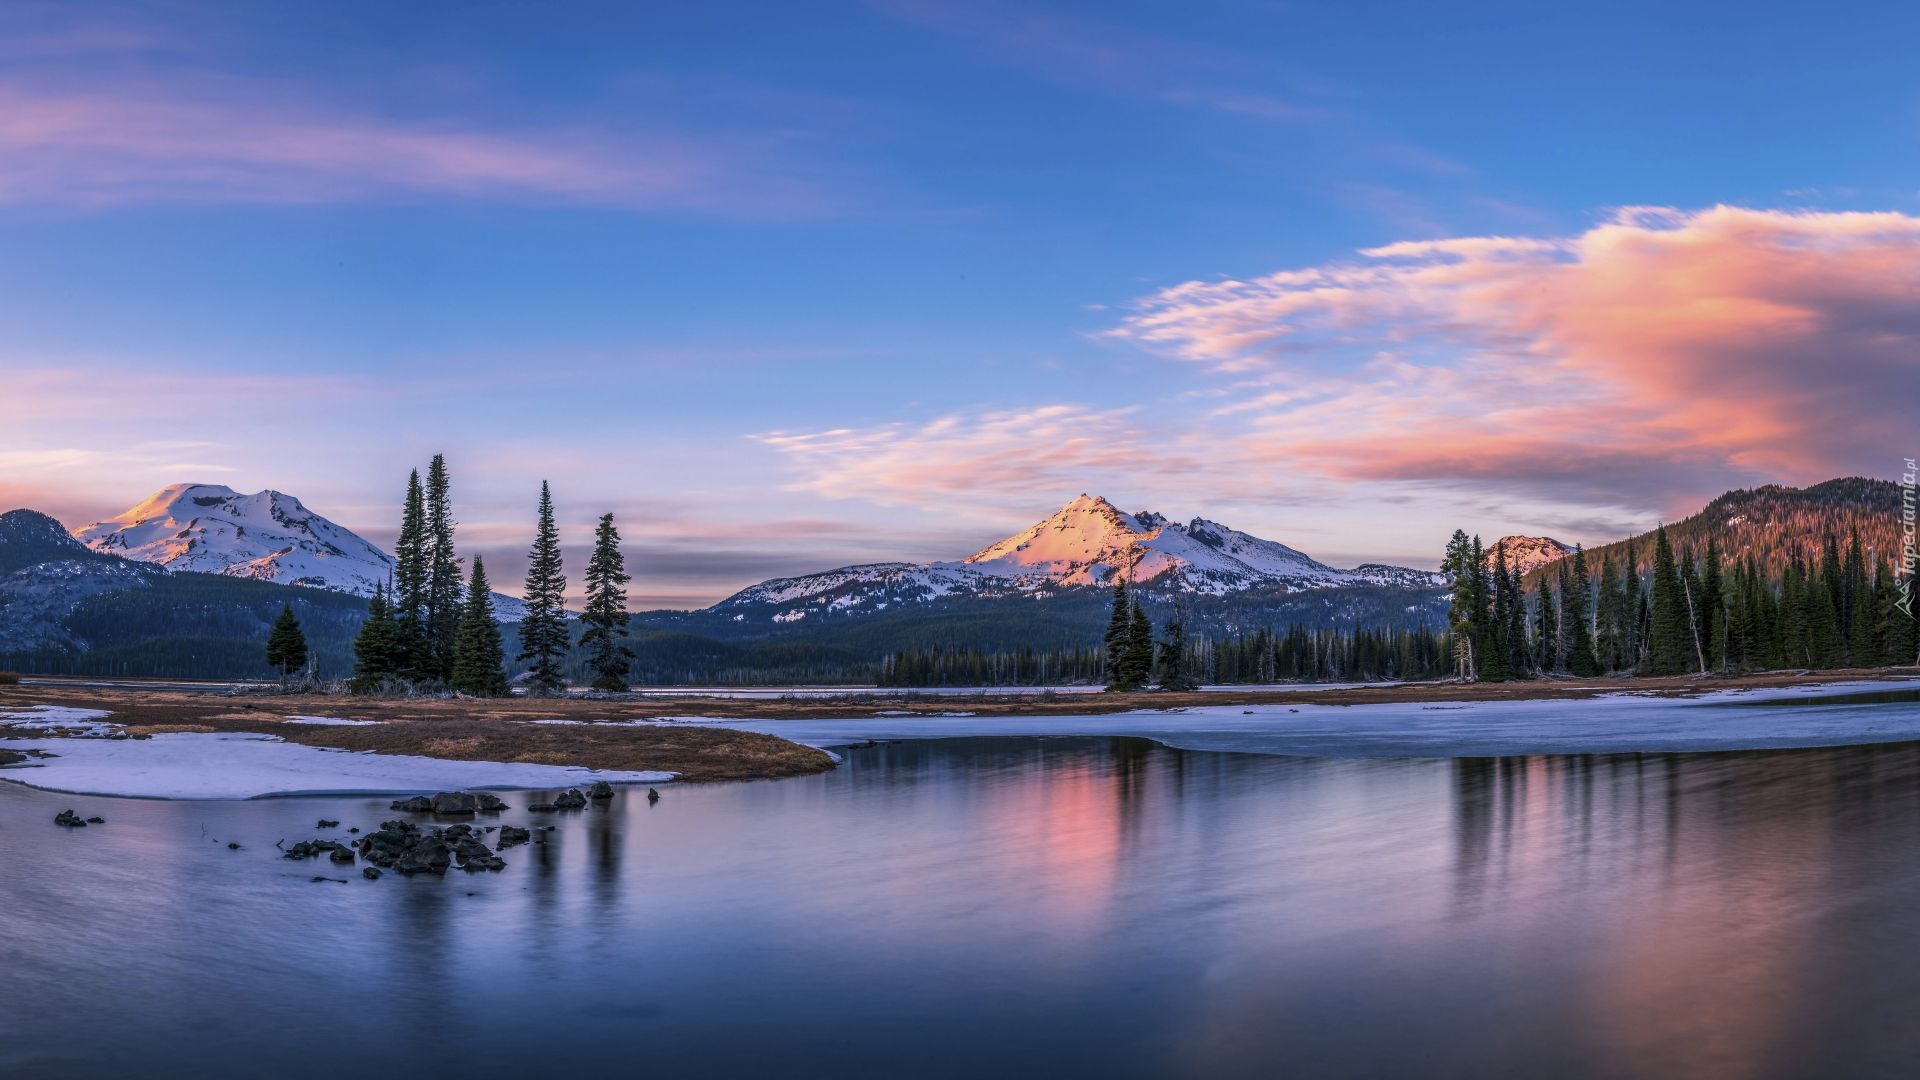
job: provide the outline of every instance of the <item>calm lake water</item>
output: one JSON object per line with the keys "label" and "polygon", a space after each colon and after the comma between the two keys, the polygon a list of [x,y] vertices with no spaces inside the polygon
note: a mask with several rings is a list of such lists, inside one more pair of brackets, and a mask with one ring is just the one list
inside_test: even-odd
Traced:
{"label": "calm lake water", "polygon": [[[835,774],[788,781],[666,789],[657,807],[631,795],[574,816],[508,812],[502,821],[559,824],[546,847],[509,849],[504,873],[370,882],[330,864],[278,860],[274,842],[313,837],[320,816],[367,828],[392,815],[381,798],[185,803],[59,796],[0,783],[0,1076],[644,1075],[704,1076],[1774,1076],[1913,1075],[1920,1026],[1920,747],[1720,755],[1385,761],[1316,760],[1176,751],[1131,738],[899,742],[849,753]],[[67,806],[110,822],[70,833],[50,823]]]}

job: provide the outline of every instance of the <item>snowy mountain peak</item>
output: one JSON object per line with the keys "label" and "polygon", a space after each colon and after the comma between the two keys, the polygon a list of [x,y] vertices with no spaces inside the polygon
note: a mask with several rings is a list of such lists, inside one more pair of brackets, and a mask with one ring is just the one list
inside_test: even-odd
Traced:
{"label": "snowy mountain peak", "polygon": [[391,574],[393,558],[356,534],[307,509],[297,498],[271,489],[245,495],[221,484],[171,484],[117,517],[76,530],[73,536],[93,549],[180,570],[201,572],[368,595]]}
{"label": "snowy mountain peak", "polygon": [[1501,538],[1486,550],[1485,557],[1488,567],[1492,567],[1499,551],[1504,548],[1508,568],[1513,572],[1523,575],[1572,554],[1575,548],[1551,537],[1541,536],[1534,537],[1515,535]]}
{"label": "snowy mountain peak", "polygon": [[1123,573],[1136,583],[1174,584],[1197,593],[1220,595],[1261,587],[1280,591],[1366,585],[1426,588],[1440,584],[1439,575],[1396,567],[1370,566],[1349,570],[1336,570],[1289,547],[1199,517],[1184,525],[1158,512],[1124,513],[1104,498],[1082,494],[1044,519],[957,562],[875,564],[770,581],[745,589],[713,607],[749,619],[745,609],[776,608],[769,617],[789,623],[815,615],[882,610],[894,605],[958,595],[1045,594],[1056,588],[1110,585]]}

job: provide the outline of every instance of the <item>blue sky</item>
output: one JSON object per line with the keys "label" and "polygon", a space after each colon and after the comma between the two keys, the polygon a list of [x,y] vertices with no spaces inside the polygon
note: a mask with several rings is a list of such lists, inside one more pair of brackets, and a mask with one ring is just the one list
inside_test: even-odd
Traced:
{"label": "blue sky", "polygon": [[389,538],[405,470],[440,449],[452,460],[466,537],[512,578],[540,479],[550,479],[575,545],[603,510],[620,515],[644,603],[701,604],[768,575],[873,559],[958,557],[1090,490],[1129,508],[1218,519],[1331,560],[1432,564],[1452,527],[1602,542],[1737,485],[1889,471],[1916,449],[1897,394],[1918,393],[1910,302],[1920,256],[1919,8],[1896,4],[1721,8],[1651,5],[1008,4],[881,0],[797,5],[0,4],[0,371],[15,388],[0,435],[0,502],[40,506],[76,526],[119,511],[168,481],[278,488],[379,541]]}

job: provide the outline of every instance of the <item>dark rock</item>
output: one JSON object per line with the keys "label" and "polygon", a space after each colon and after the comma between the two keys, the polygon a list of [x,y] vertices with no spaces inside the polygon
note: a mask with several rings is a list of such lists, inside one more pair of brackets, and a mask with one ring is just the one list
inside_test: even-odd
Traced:
{"label": "dark rock", "polygon": [[104,824],[105,820],[104,817],[94,816],[86,819],[86,824]]}
{"label": "dark rock", "polygon": [[452,862],[451,853],[446,844],[436,837],[420,836],[403,852],[393,864],[392,869],[408,876],[420,873],[444,874]]}
{"label": "dark rock", "polygon": [[382,871],[374,866],[365,866],[362,871],[363,878],[370,880],[378,880],[382,875]]}
{"label": "dark rock", "polygon": [[396,811],[419,813],[431,812],[433,808],[432,799],[423,795],[395,801],[391,804],[390,809]]}
{"label": "dark rock", "polygon": [[353,827],[348,830],[350,834],[358,834],[362,831],[357,827]]}
{"label": "dark rock", "polygon": [[70,808],[59,813],[54,820],[57,825],[72,828],[86,828],[87,822],[81,818]]}
{"label": "dark rock", "polygon": [[236,842],[229,842],[227,846],[230,850],[241,850],[241,845]]}
{"label": "dark rock", "polygon": [[555,805],[551,803],[537,803],[528,805],[528,810],[538,812],[549,812],[557,809]]}
{"label": "dark rock", "polygon": [[647,794],[647,799],[650,804],[658,803],[661,797],[659,792],[655,789],[649,788]]}
{"label": "dark rock", "polygon": [[318,820],[316,827],[322,829],[339,828],[340,822],[336,820],[323,819]]}
{"label": "dark rock", "polygon": [[588,799],[597,800],[609,800],[613,798],[615,793],[611,785],[603,780],[593,782],[587,792]]}
{"label": "dark rock", "polygon": [[477,810],[482,813],[498,813],[511,808],[496,796],[488,793],[476,793],[474,797],[476,802]]}
{"label": "dark rock", "polygon": [[473,794],[461,792],[440,792],[431,797],[430,806],[433,813],[448,815],[462,815],[475,813],[477,809],[477,800]]}
{"label": "dark rock", "polygon": [[569,789],[555,798],[552,805],[557,809],[582,809],[588,805],[588,798],[577,789]]}
{"label": "dark rock", "polygon": [[320,883],[324,882],[339,883],[343,884],[347,883],[347,879],[336,879],[323,876],[315,876],[310,879],[310,883]]}
{"label": "dark rock", "polygon": [[499,830],[498,845],[502,849],[516,845],[528,843],[532,838],[532,834],[529,829],[511,826],[504,826]]}

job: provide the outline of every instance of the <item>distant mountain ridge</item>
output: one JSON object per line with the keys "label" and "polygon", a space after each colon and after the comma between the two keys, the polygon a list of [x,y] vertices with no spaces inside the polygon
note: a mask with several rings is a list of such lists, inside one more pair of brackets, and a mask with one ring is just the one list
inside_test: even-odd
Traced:
{"label": "distant mountain ridge", "polygon": [[[396,558],[350,530],[308,509],[297,497],[270,489],[246,495],[223,485],[182,483],[166,486],[115,518],[74,530],[73,536],[91,549],[179,571],[196,572],[339,592],[367,598],[392,577]],[[492,593],[496,619],[514,623],[525,616],[525,603],[516,597]]]}
{"label": "distant mountain ridge", "polygon": [[1253,590],[1291,592],[1361,586],[1436,589],[1445,583],[1441,574],[1398,567],[1367,565],[1348,570],[1332,568],[1290,547],[1199,518],[1183,524],[1156,513],[1126,514],[1101,497],[1082,494],[1042,521],[957,561],[918,564],[901,562],[848,566],[812,574],[771,580],[746,588],[705,610],[743,620],[765,620],[788,625],[813,616],[870,612],[956,597],[1045,596],[1063,590],[1110,586],[1120,575],[1163,592],[1183,591],[1202,597],[1221,597]]}

